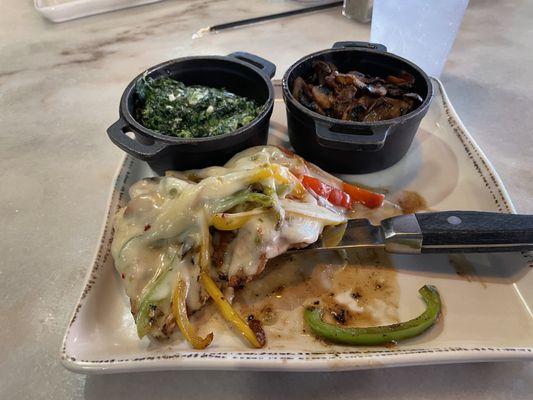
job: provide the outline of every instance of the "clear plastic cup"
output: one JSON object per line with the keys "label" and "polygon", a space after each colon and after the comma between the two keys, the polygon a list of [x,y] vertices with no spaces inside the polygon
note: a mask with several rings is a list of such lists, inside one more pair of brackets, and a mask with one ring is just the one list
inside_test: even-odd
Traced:
{"label": "clear plastic cup", "polygon": [[445,63],[458,31],[469,0],[374,0],[371,28],[371,42],[384,44],[390,52],[406,58],[419,66],[430,76],[439,77],[444,67]]}

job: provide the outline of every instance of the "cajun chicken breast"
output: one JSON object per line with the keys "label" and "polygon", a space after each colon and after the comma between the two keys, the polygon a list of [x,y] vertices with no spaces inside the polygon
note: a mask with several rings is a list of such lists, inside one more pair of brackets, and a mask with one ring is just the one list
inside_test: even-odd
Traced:
{"label": "cajun chicken breast", "polygon": [[253,323],[246,323],[233,311],[221,292],[227,288],[239,288],[260,274],[269,260],[292,248],[304,247],[316,241],[325,227],[344,224],[348,212],[356,206],[379,207],[383,200],[383,196],[346,184],[286,150],[271,146],[262,146],[249,149],[236,155],[225,166],[178,172],[169,172],[163,177],[140,180],[130,188],[130,202],[116,214],[112,252],[116,269],[122,278],[136,324],[139,337],[166,338],[177,329],[197,348],[205,347],[211,340],[196,337],[188,321],[188,315],[200,309],[211,297],[227,319],[232,321],[254,345],[253,336],[258,337],[256,328],[253,335],[246,329]]}

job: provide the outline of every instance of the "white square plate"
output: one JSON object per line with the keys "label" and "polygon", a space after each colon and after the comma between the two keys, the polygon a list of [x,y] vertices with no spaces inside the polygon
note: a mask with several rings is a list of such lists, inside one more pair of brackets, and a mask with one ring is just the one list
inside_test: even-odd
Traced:
{"label": "white square plate", "polygon": [[[533,257],[529,254],[470,255],[458,259],[443,255],[395,256],[390,258],[399,290],[398,313],[400,320],[408,319],[423,308],[415,292],[423,284],[432,284],[438,287],[444,303],[443,316],[436,326],[427,333],[392,347],[354,347],[328,346],[302,333],[302,306],[285,311],[278,325],[265,326],[268,339],[267,347],[259,350],[250,349],[215,315],[202,331],[214,330],[215,339],[209,348],[203,351],[195,351],[181,341],[160,344],[138,339],[129,307],[129,303],[113,265],[110,248],[112,238],[111,219],[118,207],[125,203],[129,185],[141,178],[153,175],[145,163],[126,157],[119,171],[113,188],[99,248],[87,278],[87,282],[66,332],[61,351],[61,360],[68,369],[83,373],[101,373],[177,369],[325,370],[344,370],[390,366],[516,359],[533,359],[533,274],[528,273],[533,266]],[[381,172],[343,178],[377,187],[385,188],[392,194],[405,190],[415,191],[423,196],[432,210],[471,210],[515,212],[510,199],[494,169],[461,123],[449,101],[440,82],[435,80],[435,98],[406,157],[393,167]],[[284,102],[277,98],[271,122],[270,143],[287,145]],[[317,263],[317,255],[307,255],[306,263]]]}

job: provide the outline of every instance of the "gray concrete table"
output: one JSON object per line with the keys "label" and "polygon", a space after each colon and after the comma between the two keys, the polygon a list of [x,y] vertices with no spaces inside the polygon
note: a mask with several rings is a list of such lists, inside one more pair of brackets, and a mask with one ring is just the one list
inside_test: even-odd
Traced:
{"label": "gray concrete table", "polygon": [[[342,18],[338,9],[314,15],[296,17],[192,40],[190,35],[198,29],[216,23],[290,9],[299,4],[276,1],[170,1],[56,25],[48,23],[37,15],[30,0],[3,0],[0,9],[0,216],[2,223],[0,235],[0,399],[62,399],[229,398],[233,399],[302,397],[342,399],[354,398],[447,399],[489,399],[532,398],[533,367],[531,363],[493,363],[418,367],[338,373],[169,372],[87,377],[68,372],[59,364],[58,351],[64,330],[96,247],[112,178],[122,154],[107,140],[105,129],[116,117],[119,97],[127,81],[148,66],[180,55],[252,51],[276,61],[279,77],[290,63],[304,54],[330,46],[335,40],[368,39],[369,27]],[[519,211],[533,213],[532,155],[533,139],[533,75],[530,71],[533,60],[533,2],[519,1],[471,0],[464,22],[442,78],[455,107],[468,128],[497,168]]]}

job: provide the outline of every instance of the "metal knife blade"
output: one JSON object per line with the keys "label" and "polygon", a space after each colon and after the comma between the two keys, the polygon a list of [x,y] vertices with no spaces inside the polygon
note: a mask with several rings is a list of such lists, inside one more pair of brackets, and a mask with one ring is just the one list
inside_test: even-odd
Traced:
{"label": "metal knife blade", "polygon": [[321,239],[303,250],[327,250],[342,249],[365,248],[381,248],[388,252],[395,253],[417,254],[421,252],[422,242],[422,237],[421,230],[415,215],[401,215],[383,220],[379,226],[371,224],[369,220],[365,219],[356,219],[348,220],[344,234],[338,244],[331,246],[325,245]]}
{"label": "metal knife blade", "polygon": [[381,226],[372,225],[368,219],[352,219],[347,222],[346,229],[339,243],[334,246],[329,246],[319,239],[318,241],[307,247],[301,250],[324,250],[357,248],[372,247],[385,248],[383,231],[382,231]]}

